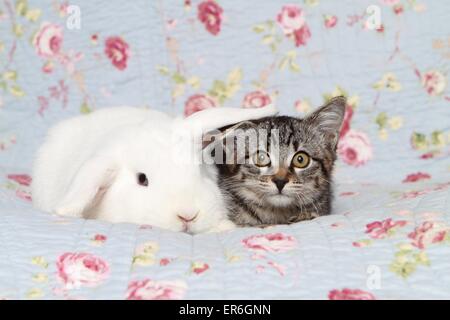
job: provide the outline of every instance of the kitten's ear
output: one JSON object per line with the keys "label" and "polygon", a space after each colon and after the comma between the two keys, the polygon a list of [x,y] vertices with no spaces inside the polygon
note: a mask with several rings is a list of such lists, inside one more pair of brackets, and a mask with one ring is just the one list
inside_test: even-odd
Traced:
{"label": "kitten's ear", "polygon": [[331,99],[327,104],[321,107],[306,117],[305,120],[306,121],[322,133],[325,139],[331,143],[334,148],[337,145],[340,129],[344,118],[346,105],[346,97],[340,96]]}

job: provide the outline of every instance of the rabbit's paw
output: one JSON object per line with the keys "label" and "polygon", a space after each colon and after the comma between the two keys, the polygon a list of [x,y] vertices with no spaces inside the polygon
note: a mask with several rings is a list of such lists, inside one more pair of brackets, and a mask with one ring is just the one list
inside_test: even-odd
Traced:
{"label": "rabbit's paw", "polygon": [[232,230],[236,228],[236,225],[232,222],[229,220],[222,220],[215,226],[211,228],[208,232],[209,233],[213,233],[227,231]]}
{"label": "rabbit's paw", "polygon": [[82,213],[84,208],[82,208],[79,206],[72,204],[63,204],[58,206],[52,211],[56,214],[61,216],[72,217],[82,217]]}

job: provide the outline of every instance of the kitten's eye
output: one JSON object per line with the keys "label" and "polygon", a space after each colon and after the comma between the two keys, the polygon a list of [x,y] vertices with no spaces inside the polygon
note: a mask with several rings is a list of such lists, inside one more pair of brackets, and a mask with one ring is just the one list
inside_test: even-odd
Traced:
{"label": "kitten's eye", "polygon": [[258,151],[254,154],[253,159],[253,161],[256,166],[260,167],[264,167],[269,166],[271,162],[270,157],[267,152],[263,151]]}
{"label": "kitten's eye", "polygon": [[139,185],[144,186],[148,186],[148,181],[147,176],[143,173],[138,173],[137,176],[137,181]]}
{"label": "kitten's eye", "polygon": [[310,159],[309,155],[304,152],[300,151],[295,154],[292,160],[292,164],[297,168],[305,168],[309,165],[310,161]]}

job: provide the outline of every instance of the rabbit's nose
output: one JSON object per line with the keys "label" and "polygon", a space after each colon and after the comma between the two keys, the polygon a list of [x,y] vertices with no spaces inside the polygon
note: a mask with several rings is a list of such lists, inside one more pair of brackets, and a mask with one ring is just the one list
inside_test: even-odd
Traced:
{"label": "rabbit's nose", "polygon": [[197,218],[198,214],[197,212],[194,216],[188,215],[183,215],[179,214],[177,215],[178,219],[185,223],[188,223],[193,221]]}

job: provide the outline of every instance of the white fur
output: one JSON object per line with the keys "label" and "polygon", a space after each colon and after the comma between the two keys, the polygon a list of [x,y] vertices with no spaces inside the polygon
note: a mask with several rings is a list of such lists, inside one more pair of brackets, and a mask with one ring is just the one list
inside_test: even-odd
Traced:
{"label": "white fur", "polygon": [[[227,220],[224,201],[216,182],[216,168],[194,161],[200,158],[202,150],[193,143],[200,133],[241,121],[273,115],[277,112],[273,105],[258,109],[217,108],[201,111],[185,119],[173,118],[159,111],[125,107],[109,108],[63,121],[50,129],[44,143],[39,150],[34,164],[32,190],[34,206],[42,210],[65,216],[96,218],[112,222],[126,222],[152,225],[176,231],[187,231],[193,233],[208,231],[218,231],[232,228],[233,224]],[[149,180],[148,187],[138,185],[136,176],[140,172],[145,173]],[[197,216],[193,222],[187,224],[179,219],[178,215],[189,218]]]}

